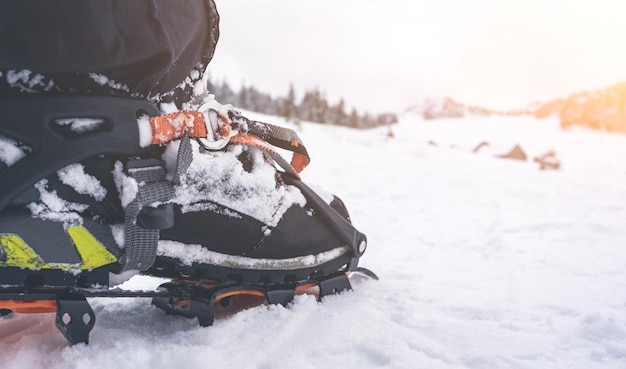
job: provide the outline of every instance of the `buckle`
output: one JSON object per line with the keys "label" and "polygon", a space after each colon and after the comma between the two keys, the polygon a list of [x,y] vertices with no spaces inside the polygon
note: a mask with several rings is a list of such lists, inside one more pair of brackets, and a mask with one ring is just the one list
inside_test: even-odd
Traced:
{"label": "buckle", "polygon": [[214,103],[208,103],[201,106],[198,111],[202,113],[204,117],[204,121],[207,133],[207,138],[197,138],[197,140],[202,147],[208,150],[221,150],[228,144],[231,138],[239,133],[238,129],[233,129],[231,120],[228,116],[221,114],[214,108],[218,106]]}

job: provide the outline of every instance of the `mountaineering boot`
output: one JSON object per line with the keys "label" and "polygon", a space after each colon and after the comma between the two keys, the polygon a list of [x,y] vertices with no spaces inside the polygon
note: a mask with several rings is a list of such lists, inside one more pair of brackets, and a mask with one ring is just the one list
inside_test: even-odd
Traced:
{"label": "mountaineering boot", "polygon": [[[308,153],[293,131],[246,119],[231,109],[215,103],[206,90],[205,70],[212,58],[219,34],[219,17],[213,0],[191,2],[185,6],[162,0],[146,3],[124,2],[114,7],[95,1],[86,1],[77,6],[55,1],[37,11],[37,26],[18,19],[31,19],[32,9],[18,1],[1,5],[8,10],[0,14],[0,24],[12,25],[7,41],[0,48],[0,284],[46,286],[109,286],[137,272],[181,278],[188,277],[250,283],[271,283],[312,278],[354,269],[367,244],[364,236],[351,225],[344,207],[331,194],[320,197],[301,181],[298,174],[309,162]],[[291,163],[284,161],[276,148],[294,153]],[[14,47],[28,41],[37,46],[32,48]],[[141,20],[145,15],[149,21],[118,22],[130,18]],[[65,21],[67,14],[76,14],[71,24]],[[42,36],[42,27],[51,31]],[[64,48],[53,47],[62,41]]]}
{"label": "mountaineering boot", "polygon": [[[223,112],[206,108],[204,113],[173,113],[161,117],[168,122],[163,129],[156,120],[160,113],[153,104],[133,99],[106,97],[49,97],[1,102],[0,109],[14,120],[0,128],[0,143],[3,152],[13,152],[12,160],[4,154],[0,202],[0,284],[16,285],[93,287],[111,285],[108,276],[134,271],[171,278],[244,282],[250,284],[268,284],[303,281],[337,272],[354,270],[366,246],[366,237],[351,226],[347,211],[338,197],[326,194],[323,199],[300,180],[296,168],[300,170],[308,163],[308,154],[293,131],[263,123],[251,121],[214,103],[210,104]],[[295,151],[292,163],[285,163],[266,141]],[[40,121],[41,132],[24,128],[23,119]],[[197,126],[187,125],[177,131],[177,121],[191,115]],[[286,171],[279,171],[273,164],[276,160]],[[190,140],[189,135],[202,137],[198,142]],[[216,139],[226,128],[230,132]]]}
{"label": "mountaineering boot", "polygon": [[[301,181],[299,174],[309,162],[308,152],[293,130],[249,120],[230,108],[216,103],[206,89],[205,72],[219,38],[219,17],[213,0],[179,3],[163,0],[109,3],[93,0],[70,4],[54,0],[36,8],[19,1],[1,3],[0,24],[12,32],[4,32],[0,50],[0,316],[25,313],[56,313],[56,325],[70,343],[87,343],[96,315],[87,302],[88,297],[152,297],[154,304],[169,313],[197,318],[201,325],[210,325],[220,308],[236,297],[254,297],[271,304],[286,304],[297,294],[314,290],[319,298],[351,287],[348,275],[365,271],[357,265],[367,245],[365,236],[353,227],[342,201],[331,195],[319,195]],[[131,291],[110,288],[139,273],[174,278],[157,291]],[[293,153],[291,163],[282,158],[278,149]]]}
{"label": "mountaineering boot", "polygon": [[[356,271],[376,279],[376,275],[357,265],[367,246],[366,237],[351,225],[349,215],[340,199],[332,195],[320,196],[300,180],[299,173],[309,163],[308,153],[294,131],[250,120],[213,102],[202,106],[199,111],[182,111],[164,115],[150,102],[118,97],[43,97],[0,102],[0,113],[11,118],[0,127],[0,309],[3,315],[15,313],[56,313],[56,325],[70,343],[87,343],[96,318],[85,297],[153,297],[153,304],[170,314],[198,319],[199,325],[208,326],[223,313],[230,314],[246,307],[264,303],[287,305],[297,294],[310,293],[320,297],[351,288],[349,277]],[[129,291],[107,289],[139,273],[175,279],[155,291]],[[294,152],[290,164],[278,154],[275,146]],[[34,130],[22,122],[38,122]]]}

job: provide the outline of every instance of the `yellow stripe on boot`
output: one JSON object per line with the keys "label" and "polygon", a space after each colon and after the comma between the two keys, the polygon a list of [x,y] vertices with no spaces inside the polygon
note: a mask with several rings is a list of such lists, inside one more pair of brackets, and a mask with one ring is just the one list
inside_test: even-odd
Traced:
{"label": "yellow stripe on boot", "polygon": [[20,236],[13,234],[4,234],[0,235],[0,246],[3,250],[6,257],[5,261],[0,261],[0,266],[6,266],[23,268],[37,270],[45,269],[76,270],[90,270],[117,262],[117,258],[112,254],[85,228],[81,226],[71,226],[66,230],[82,260],[81,265],[76,264],[62,263],[46,263]]}
{"label": "yellow stripe on boot", "polygon": [[53,267],[43,261],[40,256],[35,253],[33,249],[28,246],[25,241],[18,236],[13,234],[4,234],[0,236],[0,245],[3,249],[6,256],[6,261],[0,261],[0,265],[10,266],[31,269],[37,270],[42,269],[53,269]]}
{"label": "yellow stripe on boot", "polygon": [[80,266],[80,270],[89,270],[117,262],[117,258],[112,254],[85,228],[81,226],[69,226],[67,231],[80,255],[82,262]]}

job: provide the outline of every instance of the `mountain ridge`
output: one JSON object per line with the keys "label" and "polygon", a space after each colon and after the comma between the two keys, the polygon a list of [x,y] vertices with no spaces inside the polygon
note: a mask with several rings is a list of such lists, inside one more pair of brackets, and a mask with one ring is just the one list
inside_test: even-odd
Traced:
{"label": "mountain ridge", "polygon": [[405,112],[421,115],[426,120],[431,120],[449,118],[460,118],[482,116],[503,116],[532,115],[540,119],[557,116],[562,128],[567,129],[573,126],[583,126],[602,131],[626,133],[626,82],[620,82],[606,88],[573,93],[568,96],[545,101],[536,101],[518,109],[500,110],[462,103],[449,97],[429,98],[406,109]]}

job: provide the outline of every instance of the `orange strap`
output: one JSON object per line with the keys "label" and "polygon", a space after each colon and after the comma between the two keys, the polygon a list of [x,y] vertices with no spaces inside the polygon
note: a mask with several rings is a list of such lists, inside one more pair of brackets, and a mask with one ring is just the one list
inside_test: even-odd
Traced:
{"label": "orange strap", "polygon": [[266,141],[255,135],[248,133],[240,133],[230,138],[230,142],[252,146],[260,149],[264,151],[286,171],[298,177],[300,172],[308,165],[310,161],[309,157],[296,152],[294,153],[290,164]]}
{"label": "orange strap", "polygon": [[163,144],[182,137],[186,131],[191,138],[198,138],[207,137],[207,131],[204,116],[202,112],[192,111],[182,111],[174,113],[150,118],[149,120],[152,131],[152,137],[151,144]]}
{"label": "orange strap", "polygon": [[294,153],[291,161],[291,165],[297,173],[299,173],[303,171],[310,162],[310,158],[307,156],[303,155],[299,153]]}
{"label": "orange strap", "polygon": [[8,309],[20,314],[52,313],[57,311],[57,300],[43,300],[8,300],[0,301],[0,308]]}
{"label": "orange strap", "polygon": [[[296,176],[309,164],[310,160],[305,148],[300,141],[294,131],[260,122],[251,122],[246,119],[247,122],[252,123],[250,132],[239,133],[230,137],[229,142],[253,146],[263,150],[286,171]],[[152,131],[151,144],[164,144],[183,137],[186,132],[192,138],[207,138],[208,133],[207,128],[212,122],[207,122],[204,113],[196,111],[182,111],[165,115],[150,118],[149,120]],[[227,140],[231,134],[231,119],[218,114],[217,130],[216,135]],[[274,145],[293,152],[291,163],[286,162],[276,150]]]}

